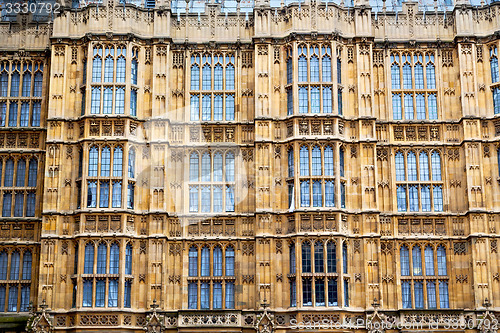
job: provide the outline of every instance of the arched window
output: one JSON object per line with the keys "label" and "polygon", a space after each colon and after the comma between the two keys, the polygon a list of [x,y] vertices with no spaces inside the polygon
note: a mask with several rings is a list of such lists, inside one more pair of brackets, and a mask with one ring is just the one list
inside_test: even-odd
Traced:
{"label": "arched window", "polygon": [[[414,68],[415,82],[415,89],[424,89],[424,82],[423,67],[421,63],[417,63]],[[418,60],[416,55],[415,57],[414,55],[415,60]]]}
{"label": "arched window", "polygon": [[13,186],[14,168],[14,163],[13,159],[9,158],[6,162],[5,167],[5,171],[4,186],[7,187],[11,187]]}
{"label": "arched window", "polygon": [[441,181],[441,163],[440,154],[436,151],[435,151],[431,154],[432,174],[432,180],[435,181]]}
{"label": "arched window", "polygon": [[20,259],[20,255],[19,251],[15,251],[11,254],[10,271],[10,280],[17,280],[19,279]]}
{"label": "arched window", "polygon": [[232,152],[228,152],[227,154],[226,152],[226,162],[225,166],[226,174],[226,182],[234,182],[235,178],[235,168],[234,164],[235,162],[234,155]]}
{"label": "arched window", "polygon": [[94,270],[94,247],[91,243],[87,243],[85,247],[85,253],[84,270],[84,274],[93,274]]}
{"label": "arched window", "polygon": [[334,174],[334,165],[333,154],[333,150],[331,146],[326,146],[324,152],[324,162],[325,176],[333,176]]}
{"label": "arched window", "polygon": [[126,246],[125,261],[125,274],[130,275],[132,274],[132,246],[131,244],[127,244]]}
{"label": "arched window", "polygon": [[[318,82],[319,80],[319,58],[315,55],[313,55],[310,59],[310,81],[313,82]],[[313,49],[317,50],[317,46]]]}
{"label": "arched window", "polygon": [[414,212],[419,211],[418,191],[418,186],[414,185],[410,185],[412,186],[409,186],[409,205],[410,211]]}
{"label": "arched window", "polygon": [[[124,83],[125,81],[126,65],[126,61],[124,56],[119,56],[117,60],[116,71],[116,82],[120,83]],[[125,54],[125,50],[123,49],[120,51],[124,54]]]}
{"label": "arched window", "polygon": [[409,254],[409,250],[407,246],[405,245],[403,245],[400,249],[400,255],[401,275],[404,276],[409,276],[410,274]]}
{"label": "arched window", "polygon": [[307,147],[306,146],[302,146],[300,149],[300,176],[309,176],[309,151]]}
{"label": "arched window", "polygon": [[332,81],[331,70],[331,62],[330,51],[330,47],[322,47],[322,51],[323,55],[322,60],[322,81],[325,82],[330,82]]}
{"label": "arched window", "polygon": [[425,259],[425,274],[428,276],[433,276],[435,275],[434,268],[434,252],[431,246],[426,246],[424,251]]}
{"label": "arched window", "polygon": [[345,176],[344,171],[344,148],[341,147],[339,150],[339,156],[340,172],[340,176],[343,177]]}
{"label": "arched window", "polygon": [[98,163],[98,157],[99,155],[98,148],[94,146],[90,149],[89,155],[89,159],[88,176],[91,177],[97,177]]}
{"label": "arched window", "polygon": [[312,176],[319,176],[322,174],[321,165],[322,164],[321,157],[321,150],[318,146],[314,146],[312,150]]}
{"label": "arched window", "polygon": [[408,178],[409,181],[416,181],[417,179],[417,169],[416,156],[414,152],[409,152],[407,158]]}
{"label": "arched window", "polygon": [[94,55],[92,71],[92,82],[99,82],[101,81],[102,61],[101,54],[102,56],[102,50],[100,47],[96,47],[95,49],[94,47]]}
{"label": "arched window", "polygon": [[422,274],[422,264],[421,249],[419,245],[413,247],[412,252],[412,257],[413,275],[416,276],[421,276]]}
{"label": "arched window", "polygon": [[19,96],[20,80],[20,75],[19,71],[20,69],[20,65],[13,65],[16,70],[12,73],[11,78],[11,87],[10,96],[13,97],[17,97]]}
{"label": "arched window", "polygon": [[[5,280],[7,279],[8,263],[8,255],[6,251],[2,251],[1,253],[0,251],[0,280]],[[2,310],[1,307],[0,310]]]}
{"label": "arched window", "polygon": [[232,246],[228,246],[225,251],[225,275],[228,276],[235,276],[234,272],[235,256],[234,249]]}
{"label": "arched window", "polygon": [[324,247],[322,242],[318,241],[314,244],[314,272],[317,273],[323,273],[324,271]]}
{"label": "arched window", "polygon": [[195,182],[197,182],[199,178],[199,157],[198,153],[194,152],[192,152],[190,156],[190,160],[189,177],[190,181]]}
{"label": "arched window", "polygon": [[446,250],[444,246],[441,245],[437,247],[437,257],[438,271],[438,275],[441,276],[447,275],[447,267]]}
{"label": "arched window", "polygon": [[121,177],[123,172],[123,149],[120,147],[116,147],[114,148],[113,157],[113,176],[116,177]]}
{"label": "arched window", "polygon": [[[105,58],[104,71],[104,82],[108,82],[109,83],[113,82],[114,61],[113,56],[109,55]],[[112,48],[106,48],[106,53],[110,54],[108,53],[111,51],[113,55],[114,53],[114,49]]]}
{"label": "arched window", "polygon": [[310,205],[310,185],[309,181],[301,181],[300,184],[300,194],[301,198],[300,203],[301,201],[301,207],[309,207]]}
{"label": "arched window", "polygon": [[347,242],[344,242],[342,248],[343,267],[343,273],[346,274],[348,273],[348,255]]}
{"label": "arched window", "polygon": [[413,88],[412,79],[412,72],[411,67],[409,63],[405,63],[403,66],[403,88],[406,89],[411,89]]}
{"label": "arched window", "polygon": [[215,181],[219,182],[223,180],[223,175],[222,177],[223,169],[223,158],[221,153],[220,152],[216,152],[214,155],[214,168],[213,181]]}
{"label": "arched window", "polygon": [[[132,84],[133,84],[137,85],[138,73],[138,63],[137,59],[133,59],[132,62],[131,72]],[[198,72],[198,76],[199,78],[199,74]]]}
{"label": "arched window", "polygon": [[292,58],[289,57],[286,61],[287,79],[287,84],[288,84],[292,83],[293,77],[293,63]]}
{"label": "arched window", "polygon": [[214,71],[214,90],[222,90],[223,84],[223,68],[221,64],[219,63],[215,66]]}
{"label": "arched window", "polygon": [[429,181],[429,161],[428,154],[425,152],[421,152],[419,156],[419,167],[420,181]]}
{"label": "arched window", "polygon": [[209,90],[212,88],[211,83],[211,67],[209,64],[205,64],[203,67],[203,73],[202,71],[203,76],[202,87],[203,90]]}
{"label": "arched window", "polygon": [[25,64],[25,71],[23,75],[22,90],[22,96],[25,97],[29,97],[31,94],[31,80],[32,76],[31,71],[31,66],[30,64],[29,69]]}
{"label": "arched window", "polygon": [[391,69],[391,75],[392,89],[400,89],[401,87],[400,69],[399,62],[399,55],[391,55],[391,64],[392,62]]}
{"label": "arched window", "polygon": [[497,56],[497,47],[492,47],[490,50],[490,67],[491,73],[492,83],[495,83],[499,81],[498,59]]}
{"label": "arched window", "polygon": [[395,155],[396,178],[396,181],[405,181],[406,178],[405,173],[404,157],[403,153],[399,152],[398,151]]}
{"label": "arched window", "polygon": [[426,55],[426,63],[427,61],[426,70],[426,77],[427,89],[436,89],[436,81],[435,72],[434,59],[434,55]]}
{"label": "arched window", "polygon": [[306,241],[302,243],[302,272],[306,273],[310,273],[312,272],[311,261],[311,246],[309,242]]}
{"label": "arched window", "polygon": [[192,56],[191,59],[191,65],[192,63],[191,70],[191,90],[199,90],[200,86],[200,68],[198,62],[199,64],[199,56]]}
{"label": "arched window", "polygon": [[327,272],[330,273],[336,273],[336,265],[337,261],[336,252],[336,246],[335,242],[331,241],[330,240],[327,244]]}
{"label": "arched window", "polygon": [[131,178],[135,178],[135,151],[132,147],[129,151],[128,168],[128,177]]}
{"label": "arched window", "polygon": [[198,251],[196,247],[195,246],[191,246],[189,250],[189,276],[197,276],[198,274]]}
{"label": "arched window", "polygon": [[213,276],[222,276],[222,260],[223,262],[222,255],[222,250],[220,246],[216,246],[213,250]]}
{"label": "arched window", "polygon": [[296,268],[295,245],[293,242],[289,247],[289,270],[290,274],[295,274],[296,272]]}
{"label": "arched window", "polygon": [[229,64],[226,66],[225,85],[225,89],[228,90],[234,90],[235,88],[235,68],[233,64]]}
{"label": "arched window", "polygon": [[[33,96],[37,97],[41,97],[42,95],[43,79],[43,75],[41,71],[37,71],[34,76],[34,83]],[[43,69],[43,67],[40,68]]]}
{"label": "arched window", "polygon": [[110,265],[109,272],[111,274],[119,274],[119,255],[120,251],[119,250],[119,246],[116,242],[111,245],[110,252],[110,262],[109,267]]}
{"label": "arched window", "polygon": [[0,75],[0,96],[5,97],[7,96],[8,92],[8,74],[5,70],[5,65],[2,64],[0,68],[1,69],[3,70],[1,74]]}
{"label": "arched window", "polygon": [[201,180],[205,182],[210,181],[211,177],[211,158],[209,153],[205,152],[202,156],[202,160],[201,167],[202,168],[201,175]]}
{"label": "arched window", "polygon": [[98,247],[97,262],[97,274],[106,274],[107,260],[107,245],[104,243],[100,243]]}
{"label": "arched window", "polygon": [[209,276],[210,274],[210,248],[209,250],[208,246],[204,246],[201,251],[201,276]]}
{"label": "arched window", "polygon": [[307,53],[304,46],[300,47],[299,47],[298,51],[300,56],[299,55],[298,64],[298,78],[299,82],[305,82],[308,80],[307,59],[305,54]]}
{"label": "arched window", "polygon": [[22,276],[22,280],[31,280],[32,260],[32,254],[30,251],[26,251],[23,255],[23,265]]}
{"label": "arched window", "polygon": [[101,156],[101,165],[100,176],[103,177],[109,177],[110,173],[111,156],[111,152],[110,148],[107,146],[102,149]]}
{"label": "arched window", "polygon": [[25,185],[26,165],[26,163],[24,159],[19,159],[17,162],[17,169],[16,182],[16,186],[20,187],[24,187]]}
{"label": "arched window", "polygon": [[[292,148],[291,147],[288,151],[288,177],[292,178],[293,176],[294,178],[294,153]],[[500,159],[500,150],[499,152],[499,161]]]}

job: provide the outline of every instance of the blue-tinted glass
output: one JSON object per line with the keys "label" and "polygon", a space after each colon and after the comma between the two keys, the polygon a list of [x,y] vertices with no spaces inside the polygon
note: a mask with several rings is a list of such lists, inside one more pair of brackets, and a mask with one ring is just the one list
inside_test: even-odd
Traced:
{"label": "blue-tinted glass", "polygon": [[126,257],[125,262],[125,274],[130,275],[132,274],[132,246],[129,244],[127,244],[126,249],[126,254],[125,252]]}
{"label": "blue-tinted glass", "polygon": [[392,89],[399,89],[401,88],[400,69],[399,65],[395,64],[394,63],[391,67],[391,73]]}
{"label": "blue-tinted glass", "polygon": [[108,294],[108,307],[117,307],[118,305],[118,281],[115,279],[110,279],[108,283],[108,289],[109,287]]}
{"label": "blue-tinted glass", "polygon": [[132,116],[136,116],[137,114],[137,91],[133,89],[131,90],[130,103],[130,115]]}
{"label": "blue-tinted glass", "polygon": [[404,102],[405,114],[405,118],[406,120],[410,120],[414,119],[414,114],[413,95],[411,94],[404,94]]}
{"label": "blue-tinted glass", "polygon": [[307,273],[308,273],[312,272],[311,261],[311,247],[309,242],[305,242],[303,243],[302,244],[302,272]]}
{"label": "blue-tinted glass", "polygon": [[325,176],[333,176],[334,174],[334,165],[333,154],[333,150],[331,146],[326,146],[324,150],[324,164]]}
{"label": "blue-tinted glass", "polygon": [[[138,61],[135,59],[133,59],[132,62],[131,72],[132,84],[137,84],[138,74]],[[199,74],[198,75],[199,77]]]}
{"label": "blue-tinted glass", "polygon": [[[222,121],[223,117],[223,100],[222,95],[218,94],[214,96],[214,120],[217,121]],[[205,120],[207,119],[202,119]]]}
{"label": "blue-tinted glass", "polygon": [[500,114],[500,88],[498,87],[497,87],[493,89],[493,102],[494,114]]}
{"label": "blue-tinted glass", "polygon": [[[288,177],[293,177],[294,175],[294,154],[293,149],[289,149],[288,152]],[[500,157],[500,154],[499,155]]]}
{"label": "blue-tinted glass", "polygon": [[191,68],[191,90],[199,90],[200,84],[200,69],[198,65],[193,65]]}
{"label": "blue-tinted glass", "polygon": [[199,96],[197,95],[193,95],[191,96],[190,111],[191,109],[190,116],[190,120],[193,121],[198,121],[199,119]]}
{"label": "blue-tinted glass", "polygon": [[106,289],[105,291],[106,281],[104,280],[97,280],[96,283],[96,287],[95,298],[96,296],[95,305],[97,307],[104,307],[105,303],[105,295]]}
{"label": "blue-tinted glass", "polygon": [[309,207],[310,205],[310,196],[309,181],[302,181],[300,184],[301,205],[301,207]]}
{"label": "blue-tinted glass", "polygon": [[201,255],[201,276],[209,276],[210,274],[210,252],[209,248],[205,246],[205,247],[202,248]]}
{"label": "blue-tinted glass", "polygon": [[[8,255],[6,251],[2,251],[1,253],[0,251],[0,280],[5,280],[7,279],[8,263]],[[2,310],[4,309],[0,308],[0,312],[4,311]]]}
{"label": "blue-tinted glass", "polygon": [[421,282],[415,282],[414,284],[415,304],[415,308],[420,309],[424,307],[423,285],[423,283]]}
{"label": "blue-tinted glass", "polygon": [[228,94],[226,95],[225,106],[225,115],[226,121],[231,121],[235,120],[235,102],[234,95],[232,94]]}
{"label": "blue-tinted glass", "polygon": [[346,274],[348,273],[348,255],[347,244],[345,241],[342,246],[342,259],[343,273]]}
{"label": "blue-tinted glass", "polygon": [[438,274],[439,276],[443,276],[447,275],[447,265],[446,254],[446,250],[444,246],[440,245],[437,249],[437,258],[438,270]]}
{"label": "blue-tinted glass", "polygon": [[83,297],[82,306],[85,307],[92,307],[92,300],[93,284],[92,280],[84,280],[83,285]]}
{"label": "blue-tinted glass", "polygon": [[423,66],[420,64],[416,64],[414,69],[415,75],[415,89],[424,89],[424,81]]}
{"label": "blue-tinted glass", "polygon": [[417,94],[416,97],[416,103],[417,115],[417,119],[421,120],[426,119],[425,99],[425,98],[423,94]]}
{"label": "blue-tinted glass", "polygon": [[300,56],[298,62],[298,78],[299,82],[307,82],[308,79],[307,60],[305,56]]}
{"label": "blue-tinted glass", "polygon": [[192,246],[189,250],[189,276],[193,277],[198,275],[198,251],[196,247],[194,246]]}
{"label": "blue-tinted glass", "polygon": [[21,127],[25,127],[29,126],[29,103],[25,103],[27,102],[21,104],[20,124]]}
{"label": "blue-tinted glass", "polygon": [[225,308],[228,309],[234,309],[234,282],[226,282],[225,287]]}
{"label": "blue-tinted glass", "polygon": [[116,177],[121,177],[123,172],[123,149],[120,147],[116,147],[113,152],[113,176]]}
{"label": "blue-tinted glass", "polygon": [[319,58],[316,56],[312,56],[310,59],[310,81],[313,82],[318,82],[319,80]]}
{"label": "blue-tinted glass", "polygon": [[12,194],[10,193],[4,193],[3,197],[2,216],[5,217],[9,217],[11,216],[12,200]]}
{"label": "blue-tinted glass", "polygon": [[441,163],[440,154],[436,151],[435,151],[431,154],[432,174],[432,180],[435,181],[441,181]]}
{"label": "blue-tinted glass", "polygon": [[312,306],[312,283],[311,279],[304,278],[302,282],[303,290],[303,305],[306,306]]}
{"label": "blue-tinted glass", "polygon": [[405,211],[407,210],[406,203],[406,187],[404,186],[398,186],[397,189],[397,201],[398,211]]}
{"label": "blue-tinted glass", "polygon": [[426,152],[421,152],[419,156],[419,173],[420,181],[429,181],[429,160],[428,156]]}
{"label": "blue-tinted glass", "polygon": [[328,306],[338,306],[338,288],[337,281],[335,278],[331,278],[329,279],[328,280]]}
{"label": "blue-tinted glass", "polygon": [[211,95],[205,94],[202,97],[202,120],[205,121],[210,121],[211,119],[211,115],[212,111],[211,108]]}
{"label": "blue-tinted glass", "polygon": [[84,275],[85,274],[93,274],[94,268],[93,270],[94,264],[94,247],[92,244],[88,243],[85,247]]}
{"label": "blue-tinted glass", "polygon": [[406,89],[411,89],[413,88],[412,79],[412,72],[410,64],[407,63],[403,65],[403,88]]}
{"label": "blue-tinted glass", "polygon": [[439,281],[439,292],[440,304],[440,308],[449,308],[449,301],[448,286],[448,282],[444,281]]}
{"label": "blue-tinted glass", "polygon": [[192,212],[197,212],[198,210],[198,186],[191,186],[189,192],[189,211]]}
{"label": "blue-tinted glass", "polygon": [[287,67],[287,84],[288,84],[292,83],[293,77],[293,63],[292,58],[288,58],[287,61],[286,65]]}
{"label": "blue-tinted glass", "polygon": [[106,57],[104,67],[104,82],[109,82],[107,83],[113,82],[113,75],[114,59],[111,57]]}
{"label": "blue-tinted glass", "polygon": [[102,59],[99,57],[97,57],[93,59],[92,78],[92,82],[100,82],[101,80],[102,63]]}
{"label": "blue-tinted glass", "polygon": [[306,146],[302,146],[300,149],[300,176],[309,176],[309,151],[307,147]]}
{"label": "blue-tinted glass", "polygon": [[399,94],[393,94],[392,97],[393,118],[395,120],[402,120],[402,114],[401,95]]}
{"label": "blue-tinted glass", "polygon": [[34,78],[34,89],[33,96],[37,97],[41,97],[42,95],[43,74],[40,72],[36,72]]}
{"label": "blue-tinted glass", "polygon": [[401,275],[404,276],[408,276],[410,275],[409,256],[409,251],[408,247],[404,246],[402,246],[400,250],[400,255]]}
{"label": "blue-tinted glass", "polygon": [[403,153],[399,152],[395,154],[396,179],[396,181],[405,181],[406,179],[406,174],[404,161],[404,157]]}
{"label": "blue-tinted glass", "polygon": [[101,88],[99,87],[92,87],[91,102],[91,114],[98,114],[100,113],[101,101]]}
{"label": "blue-tinted glass", "polygon": [[323,56],[322,59],[322,81],[325,82],[330,82],[332,81],[331,68],[331,58],[328,56]]}
{"label": "blue-tinted glass", "polygon": [[225,86],[226,91],[227,90],[234,90],[235,88],[235,70],[234,65],[230,64],[226,66]]}
{"label": "blue-tinted glass", "polygon": [[421,189],[421,197],[422,207],[422,211],[427,212],[431,210],[430,188],[429,186],[428,186],[422,186]]}
{"label": "blue-tinted glass", "polygon": [[332,105],[332,91],[330,87],[323,87],[322,90],[322,102],[323,106],[322,111],[324,113],[332,113],[333,108]]}
{"label": "blue-tinted glass", "polygon": [[431,246],[429,245],[430,246],[426,246],[424,251],[425,263],[425,274],[428,276],[434,276],[434,252]]}
{"label": "blue-tinted glass", "polygon": [[430,63],[426,65],[426,75],[427,89],[436,89],[435,67],[432,63],[431,63]]}
{"label": "blue-tinted glass", "polygon": [[213,250],[213,270],[212,272],[213,276],[222,276],[222,261],[223,263],[222,254],[222,250],[220,246],[216,246]]}
{"label": "blue-tinted glass", "polygon": [[203,75],[202,79],[202,89],[205,90],[210,90],[212,87],[211,82],[211,66],[208,64],[207,64],[203,66],[202,75]]}
{"label": "blue-tinted glass", "polygon": [[318,87],[312,87],[311,90],[311,113],[320,113],[320,91]]}
{"label": "blue-tinted glass", "polygon": [[339,158],[340,176],[343,177],[345,176],[344,167],[345,167],[344,162],[344,150],[345,149],[341,148],[339,150]]}
{"label": "blue-tinted glass", "polygon": [[312,150],[312,176],[320,176],[322,173],[322,169],[321,165],[322,165],[321,153],[321,149],[317,146],[314,146]]}
{"label": "blue-tinted glass", "polygon": [[[214,69],[214,90],[222,90],[223,84],[223,68],[221,64],[217,64]],[[227,78],[226,81],[227,83]]]}
{"label": "blue-tinted glass", "polygon": [[234,212],[235,208],[234,197],[234,186],[226,186],[226,212]]}
{"label": "blue-tinted glass", "polygon": [[228,276],[234,276],[235,253],[233,247],[229,246],[230,247],[226,248],[225,255],[225,275]]}
{"label": "blue-tinted glass", "polygon": [[402,304],[403,308],[407,309],[412,308],[412,304],[411,289],[410,282],[406,281],[405,281],[401,283],[402,291]]}
{"label": "blue-tinted glass", "polygon": [[299,87],[299,113],[308,113],[308,100],[309,102],[308,95],[308,89],[305,87]]}
{"label": "blue-tinted glass", "polygon": [[334,185],[334,181],[326,181],[325,184],[325,206],[328,207],[334,207],[335,205]]}
{"label": "blue-tinted glass", "polygon": [[31,280],[32,262],[32,255],[30,251],[26,251],[23,255],[23,263],[22,280]]}
{"label": "blue-tinted glass", "polygon": [[31,72],[28,71],[23,74],[22,92],[22,96],[25,97],[29,97],[31,93]]}
{"label": "blue-tinted glass", "polygon": [[428,103],[429,119],[432,120],[436,120],[438,119],[437,108],[437,103],[436,94],[429,94],[428,97]]}
{"label": "blue-tinted glass", "polygon": [[293,96],[292,89],[288,89],[287,92],[287,115],[292,115],[293,113]]}
{"label": "blue-tinted glass", "polygon": [[114,243],[111,245],[110,252],[110,256],[109,273],[112,274],[119,274],[119,248],[118,244]]}
{"label": "blue-tinted glass", "polygon": [[18,106],[17,102],[11,102],[9,108],[9,115],[8,126],[11,127],[15,127],[17,126],[18,110]]}
{"label": "blue-tinted glass", "polygon": [[197,291],[198,291],[197,287],[197,283],[193,282],[190,282],[188,285],[188,308],[191,309],[197,309]]}
{"label": "blue-tinted glass", "polygon": [[413,275],[416,276],[421,276],[422,274],[422,261],[421,250],[420,246],[414,246],[412,250],[412,257]]}
{"label": "blue-tinted glass", "polygon": [[11,77],[11,85],[10,96],[13,97],[17,97],[19,96],[20,80],[20,75],[17,71],[13,73]]}
{"label": "blue-tinted glass", "polygon": [[18,251],[14,251],[11,255],[10,268],[10,274],[9,279],[12,280],[17,280],[19,279],[20,261],[20,254]]}
{"label": "blue-tinted glass", "polygon": [[321,182],[319,181],[314,181],[313,184],[313,207],[321,207],[322,205],[322,191]]}
{"label": "blue-tinted glass", "polygon": [[409,152],[407,158],[408,176],[408,180],[411,181],[416,181],[417,179],[417,167],[416,156],[414,152]]}
{"label": "blue-tinted glass", "polygon": [[429,309],[434,309],[437,307],[436,298],[436,286],[434,281],[428,281],[427,284],[427,305]]}
{"label": "blue-tinted glass", "polygon": [[24,159],[19,159],[17,163],[17,169],[16,182],[16,186],[20,187],[24,187],[25,183],[26,167],[26,163]]}

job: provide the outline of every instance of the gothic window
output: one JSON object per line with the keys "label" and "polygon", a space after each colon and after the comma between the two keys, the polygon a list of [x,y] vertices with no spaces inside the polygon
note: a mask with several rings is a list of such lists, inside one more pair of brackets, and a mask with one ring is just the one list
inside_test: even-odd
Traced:
{"label": "gothic window", "polygon": [[21,249],[17,248],[6,250],[0,248],[0,312],[27,312],[30,300],[32,260],[32,253],[30,249]]}
{"label": "gothic window", "polygon": [[[125,106],[125,90],[126,74],[127,70],[126,65],[126,48],[123,46],[117,46],[109,45],[104,47],[99,45],[94,47],[92,63],[92,80],[90,88],[91,94],[91,101],[90,114],[124,114]],[[130,114],[136,116],[137,96],[137,92],[133,86],[130,92]],[[137,84],[137,59],[132,61],[131,72],[132,84]],[[82,115],[85,111],[85,90],[82,94]]]}
{"label": "gothic window", "polygon": [[98,247],[97,264],[97,274],[106,274],[107,272],[106,265],[107,267],[107,245],[104,243],[100,243]]}
{"label": "gothic window", "polygon": [[10,127],[15,127],[17,126],[18,112],[18,103],[16,102],[11,102],[9,106],[9,110],[8,125]]}
{"label": "gothic window", "polygon": [[409,246],[403,244],[400,249],[401,280],[402,296],[402,308],[433,309],[437,308],[437,303],[440,303],[440,308],[448,308],[448,291],[447,287],[448,279],[446,267],[446,249],[442,244],[435,247],[429,244],[425,245],[415,244],[411,246],[411,259],[409,253]]}
{"label": "gothic window", "polygon": [[287,84],[291,84],[293,80],[293,64],[292,51],[289,49],[287,49],[286,52],[287,57],[286,64],[286,68],[287,74],[286,72],[287,78]]}
{"label": "gothic window", "polygon": [[494,46],[490,48],[490,67],[491,73],[492,83],[495,83],[499,82],[499,76],[498,57],[497,48],[498,47]]}
{"label": "gothic window", "polygon": [[494,114],[500,114],[500,87],[497,87],[493,88],[493,100]]}
{"label": "gothic window", "polygon": [[129,151],[128,168],[128,177],[131,178],[135,178],[135,151],[132,147]]}
{"label": "gothic window", "polygon": [[8,86],[9,76],[8,72],[9,68],[9,64],[7,63],[4,63],[0,64],[0,96],[3,97],[7,97],[8,95]]}
{"label": "gothic window", "polygon": [[311,263],[311,247],[310,243],[306,241],[302,243],[302,272],[305,273],[310,273],[312,272]]}
{"label": "gothic window", "polygon": [[231,244],[225,247],[218,245],[212,248],[206,245],[201,248],[201,260],[198,252],[198,248],[194,245],[189,248],[189,265],[188,288],[188,309],[234,309],[234,297],[235,293],[234,286],[235,273],[234,269],[235,257],[234,247]]}
{"label": "gothic window", "polygon": [[[138,83],[138,54],[139,52],[138,48],[133,48],[132,51],[131,73],[132,84],[137,85]],[[126,54],[125,50],[124,52],[123,50],[123,54]]]}
{"label": "gothic window", "polygon": [[119,272],[119,248],[118,244],[114,243],[113,243],[110,248],[110,264],[109,273],[112,274],[118,274]]}
{"label": "gothic window", "polygon": [[[310,46],[302,45],[298,47],[298,56],[297,60],[298,64],[298,113],[302,114],[309,113],[332,113],[333,109],[332,62],[331,48],[327,46],[312,45]],[[287,85],[293,82],[293,68],[291,55],[291,51],[287,51],[288,60],[287,61]],[[293,89],[287,86],[287,115],[292,115],[294,112],[293,107]],[[339,108],[339,115],[341,113]]]}
{"label": "gothic window", "polygon": [[303,306],[312,306],[313,302],[312,301],[312,282],[311,278],[307,277],[303,277],[305,278],[302,278],[302,299]]}
{"label": "gothic window", "polygon": [[291,274],[295,274],[296,272],[296,268],[295,249],[295,245],[293,242],[289,247],[289,273]]}
{"label": "gothic window", "polygon": [[0,280],[5,280],[7,279],[8,263],[8,255],[6,251],[5,250],[1,252],[0,253]]}
{"label": "gothic window", "polygon": [[317,241],[314,245],[314,271],[317,273],[323,273],[324,271],[324,250],[323,243],[319,241]]}
{"label": "gothic window", "polygon": [[[189,160],[189,180],[190,184],[189,207],[189,212],[198,212],[201,206],[201,212],[234,212],[235,206],[234,184],[235,180],[235,160],[233,152],[222,153],[217,151],[212,154],[208,152],[203,153],[201,157],[201,164],[198,152],[191,152]],[[201,195],[198,191],[201,190]]]}
{"label": "gothic window", "polygon": [[87,243],[85,247],[84,275],[85,274],[93,274],[94,270],[94,247],[91,243]]}
{"label": "gothic window", "polygon": [[405,120],[412,120],[414,119],[423,120],[427,119],[434,120],[438,119],[437,110],[435,62],[434,53],[426,52],[428,53],[414,52],[411,54],[406,52],[402,53],[391,53],[391,76],[393,120],[403,120],[403,115]]}
{"label": "gothic window", "polygon": [[418,153],[411,151],[404,154],[399,150],[395,156],[397,206],[399,212],[408,211],[415,212],[422,211],[427,212],[432,211],[443,211],[443,205],[442,180],[441,173],[441,154],[437,151],[432,151],[432,153],[425,151]]}
{"label": "gothic window", "polygon": [[19,63],[14,63],[12,66],[11,82],[10,97],[17,97],[19,96],[20,84],[20,74],[21,68]]}
{"label": "gothic window", "polygon": [[336,268],[337,264],[336,247],[336,246],[335,242],[331,241],[330,240],[327,244],[327,272],[330,273],[335,273],[337,272]]}
{"label": "gothic window", "polygon": [[24,64],[23,66],[22,87],[22,97],[30,97],[31,93],[31,87],[32,69],[32,65],[30,64]]}
{"label": "gothic window", "polygon": [[[190,121],[196,121],[200,120],[200,112],[202,121],[233,121],[235,118],[235,61],[234,55],[230,54],[214,54],[216,55],[205,54],[201,56],[197,54],[191,57],[191,79],[190,110]],[[200,85],[200,75],[201,77],[201,88]]]}

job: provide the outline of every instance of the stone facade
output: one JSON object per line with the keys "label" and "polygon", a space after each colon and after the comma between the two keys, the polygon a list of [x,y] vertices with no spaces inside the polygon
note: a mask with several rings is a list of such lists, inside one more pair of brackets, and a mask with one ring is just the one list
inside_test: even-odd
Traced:
{"label": "stone facade", "polygon": [[[63,11],[50,23],[37,24],[20,14],[16,23],[0,23],[0,64],[9,64],[11,79],[17,64],[43,64],[42,96],[30,97],[0,96],[0,103],[41,103],[40,126],[22,127],[21,122],[0,128],[0,153],[5,171],[7,160],[37,157],[39,172],[35,187],[0,188],[5,193],[36,193],[35,216],[3,217],[0,226],[0,249],[9,254],[29,249],[33,255],[31,281],[0,281],[0,287],[27,286],[35,309],[44,301],[41,312],[31,311],[30,329],[63,332],[172,332],[176,331],[281,332],[327,320],[327,331],[382,331],[372,325],[348,326],[359,320],[421,324],[437,323],[433,331],[446,331],[450,319],[470,324],[462,332],[490,332],[480,319],[500,319],[500,257],[497,244],[500,237],[500,182],[499,171],[500,119],[494,108],[493,96],[500,85],[494,81],[491,66],[493,48],[500,48],[500,4],[475,7],[461,2],[451,11],[424,11],[416,2],[404,2],[399,13],[384,9],[376,13],[364,1],[356,1],[353,7],[309,1],[275,9],[258,0],[252,13],[221,13],[221,4],[208,3],[204,13],[174,13],[168,0],[151,10],[110,1],[104,4]],[[225,255],[224,273],[190,274],[190,252],[195,249],[197,270],[202,270],[205,247],[211,265],[219,248]],[[194,74],[208,64],[211,71],[234,71],[234,85],[204,87],[203,74],[193,83]],[[208,156],[212,177],[204,182],[204,161],[200,161],[201,179],[190,179],[192,156]],[[216,182],[216,157],[224,158],[226,172],[232,163],[236,175]],[[97,263],[101,244],[105,259],[118,249],[119,264],[114,271],[110,258],[100,269]],[[411,156],[432,174],[412,179]],[[316,59],[321,58],[321,75],[325,74],[329,57],[332,77],[313,78]],[[217,310],[213,296],[219,285],[225,290],[222,307]],[[3,310],[11,317],[29,315],[22,305],[9,313],[7,301]],[[209,309],[203,309],[202,288],[209,286]],[[410,273],[405,274],[403,249],[409,249]],[[234,252],[234,273],[226,271],[230,249]],[[401,156],[406,177],[399,178],[396,164]],[[307,150],[307,172],[302,170],[301,150]],[[419,64],[425,71],[425,86],[419,87]],[[194,309],[187,295],[191,286],[196,289]],[[308,245],[314,264],[303,261]],[[107,79],[106,58],[115,66]],[[315,172],[315,152],[324,157]],[[207,212],[204,208],[204,189],[210,194]],[[221,190],[220,213],[213,200]],[[399,75],[400,87],[394,85],[394,67]],[[326,244],[335,244],[331,261]],[[301,55],[309,67],[301,74]],[[422,288],[422,306],[417,299],[417,288]],[[102,284],[102,308],[96,301]],[[324,160],[332,152],[331,170]],[[124,77],[118,77],[118,66],[125,68]],[[88,257],[91,245],[92,266],[87,267]],[[117,299],[111,300],[112,288],[116,288]],[[321,257],[326,268],[315,266]],[[234,97],[234,112],[227,107]],[[410,303],[404,294],[409,285]]]}

